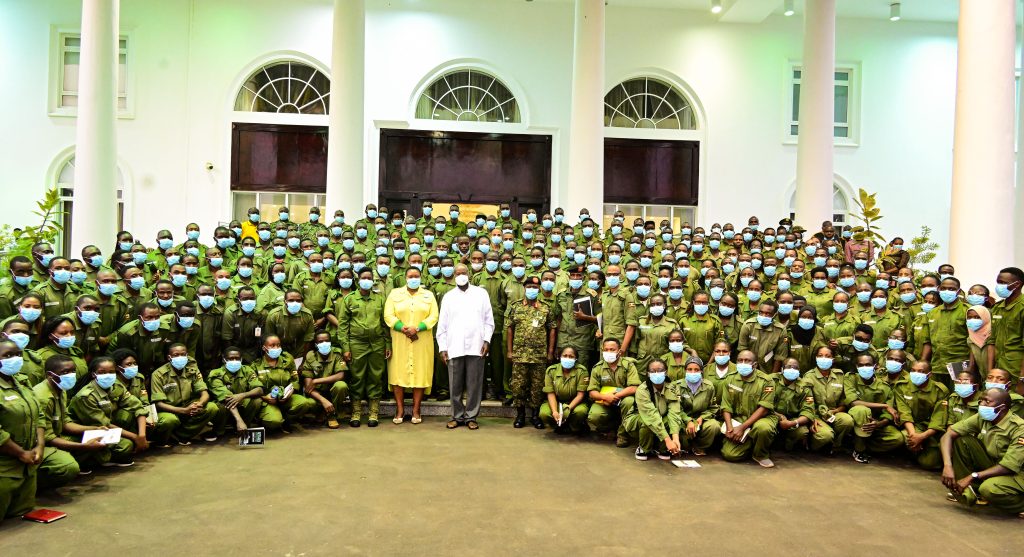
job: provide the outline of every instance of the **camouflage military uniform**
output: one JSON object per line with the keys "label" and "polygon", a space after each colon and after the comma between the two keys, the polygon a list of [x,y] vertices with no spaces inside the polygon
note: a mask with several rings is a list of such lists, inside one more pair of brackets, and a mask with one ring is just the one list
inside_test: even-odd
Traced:
{"label": "camouflage military uniform", "polygon": [[513,330],[512,342],[513,348],[511,389],[514,406],[530,406],[538,409],[546,397],[543,392],[545,371],[547,366],[548,340],[548,331],[556,327],[555,315],[548,306],[542,303],[530,304],[524,300],[509,306],[506,315],[505,323]]}

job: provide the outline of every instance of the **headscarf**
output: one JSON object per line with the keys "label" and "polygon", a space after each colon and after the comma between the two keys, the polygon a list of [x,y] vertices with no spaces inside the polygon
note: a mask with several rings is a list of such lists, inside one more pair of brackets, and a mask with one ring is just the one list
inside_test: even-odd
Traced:
{"label": "headscarf", "polygon": [[991,315],[989,309],[982,305],[970,306],[969,310],[975,311],[983,323],[982,327],[976,331],[972,331],[968,330],[968,334],[970,341],[980,348],[983,347],[987,339],[991,333]]}
{"label": "headscarf", "polygon": [[702,369],[704,368],[704,364],[702,360],[697,356],[690,355],[686,360],[684,364],[684,370],[691,363],[695,363]]}
{"label": "headscarf", "polygon": [[[818,323],[816,307],[809,305],[800,309],[797,313],[797,320],[791,320],[790,329],[795,340],[801,345],[808,346],[812,343]],[[809,330],[802,329],[798,324],[799,319],[799,315],[805,311],[810,311],[815,322],[815,327]]]}

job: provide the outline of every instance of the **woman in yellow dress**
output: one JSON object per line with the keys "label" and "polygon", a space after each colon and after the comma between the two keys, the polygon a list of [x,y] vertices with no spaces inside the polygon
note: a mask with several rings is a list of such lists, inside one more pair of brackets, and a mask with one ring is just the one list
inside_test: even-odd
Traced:
{"label": "woman in yellow dress", "polygon": [[428,290],[421,287],[420,270],[411,266],[405,273],[406,287],[393,289],[386,299],[384,310],[384,321],[391,330],[392,340],[392,353],[388,365],[388,380],[395,395],[396,407],[395,424],[401,424],[404,416],[404,390],[410,387],[413,391],[413,405],[412,424],[421,423],[420,405],[425,392],[429,394],[432,382],[434,351],[433,329],[438,321],[438,307],[434,295]]}

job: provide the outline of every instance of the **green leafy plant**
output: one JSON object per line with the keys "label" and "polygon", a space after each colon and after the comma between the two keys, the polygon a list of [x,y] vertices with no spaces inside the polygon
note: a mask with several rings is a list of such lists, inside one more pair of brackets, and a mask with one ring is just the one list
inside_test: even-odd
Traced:
{"label": "green leafy plant", "polygon": [[36,201],[37,209],[31,212],[39,218],[38,225],[21,227],[13,227],[6,225],[0,228],[0,269],[6,270],[8,266],[7,262],[12,258],[20,255],[30,257],[32,245],[38,242],[54,243],[61,233],[63,229],[60,207],[61,199],[57,188],[49,188],[41,201]]}
{"label": "green leafy plant", "polygon": [[853,217],[859,220],[862,224],[851,228],[853,239],[859,242],[870,241],[876,246],[883,246],[886,242],[885,238],[880,235],[877,223],[883,218],[877,205],[875,192],[870,194],[863,189],[858,189],[858,199],[855,201],[860,212],[853,214]]}
{"label": "green leafy plant", "polygon": [[931,262],[936,256],[935,250],[939,248],[939,244],[932,241],[930,237],[932,232],[931,228],[927,226],[922,226],[921,231],[919,235],[911,239],[911,244],[908,249],[908,253],[910,257],[910,267],[917,268]]}

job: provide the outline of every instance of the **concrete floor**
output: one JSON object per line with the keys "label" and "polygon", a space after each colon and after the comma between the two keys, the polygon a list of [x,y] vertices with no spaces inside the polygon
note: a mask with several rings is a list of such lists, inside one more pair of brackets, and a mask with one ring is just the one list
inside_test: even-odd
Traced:
{"label": "concrete floor", "polygon": [[427,418],[421,425],[383,423],[378,429],[310,430],[270,439],[266,448],[242,450],[228,443],[175,448],[140,460],[133,469],[99,472],[39,501],[39,505],[66,511],[68,518],[46,526],[13,519],[0,526],[2,555],[295,555],[445,555],[471,552],[489,555],[568,555],[581,553],[635,555],[637,551],[726,555],[1020,555],[1024,536],[1024,520],[965,510],[947,501],[937,477],[892,461],[860,466],[847,457],[828,459],[776,455],[777,468],[765,471],[754,464],[728,464],[715,457],[703,457],[701,469],[677,469],[662,461],[635,462],[631,450],[614,448],[610,443],[555,436],[548,431],[514,430],[507,420],[484,418],[480,431],[446,431],[441,418]]}

